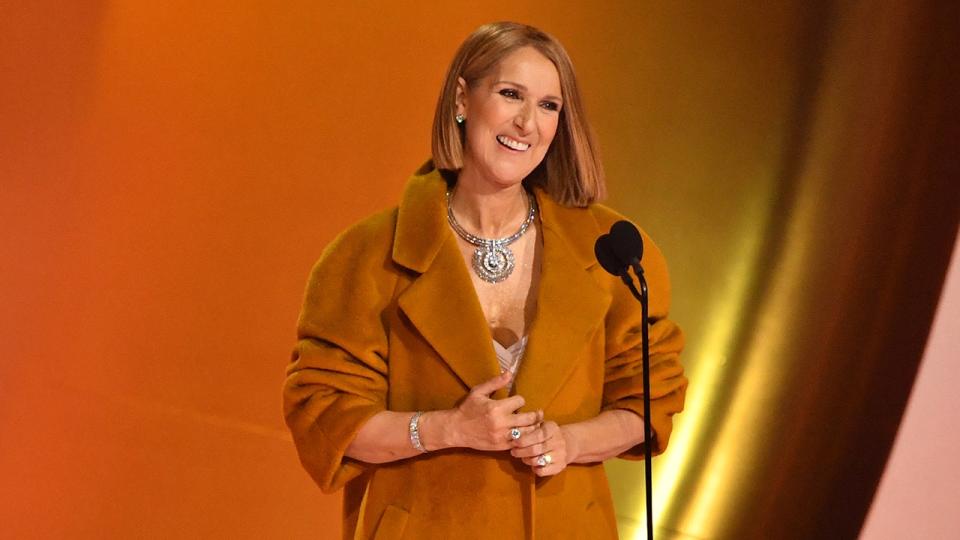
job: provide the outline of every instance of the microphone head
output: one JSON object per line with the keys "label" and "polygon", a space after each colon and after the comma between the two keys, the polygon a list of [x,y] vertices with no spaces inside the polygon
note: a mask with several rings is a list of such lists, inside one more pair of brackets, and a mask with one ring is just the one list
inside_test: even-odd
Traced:
{"label": "microphone head", "polygon": [[594,249],[596,257],[601,266],[609,273],[616,276],[621,276],[626,267],[614,253],[612,246],[612,241],[609,234],[603,234],[596,240]]}
{"label": "microphone head", "polygon": [[622,220],[613,224],[609,236],[609,243],[615,257],[619,259],[626,265],[642,260],[643,252],[643,240],[637,228],[628,221]]}

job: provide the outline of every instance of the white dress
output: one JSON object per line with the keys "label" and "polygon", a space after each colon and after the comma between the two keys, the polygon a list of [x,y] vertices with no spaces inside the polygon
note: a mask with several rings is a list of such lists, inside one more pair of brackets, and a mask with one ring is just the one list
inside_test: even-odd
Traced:
{"label": "white dress", "polygon": [[522,338],[509,347],[505,347],[494,339],[493,344],[498,360],[501,372],[510,372],[511,378],[509,385],[507,387],[508,391],[512,388],[519,365],[524,353],[527,342],[527,336],[523,336]]}

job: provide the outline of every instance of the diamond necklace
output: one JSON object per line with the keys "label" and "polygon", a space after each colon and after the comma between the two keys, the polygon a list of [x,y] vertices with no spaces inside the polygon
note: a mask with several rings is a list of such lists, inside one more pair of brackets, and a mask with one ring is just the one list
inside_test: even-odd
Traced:
{"label": "diamond necklace", "polygon": [[497,283],[503,281],[509,277],[515,267],[515,256],[508,246],[522,236],[528,229],[533,222],[536,214],[535,199],[527,192],[528,210],[527,217],[517,232],[510,236],[497,239],[486,239],[469,233],[458,223],[454,215],[451,202],[452,192],[448,189],[446,193],[448,221],[455,232],[462,238],[475,247],[472,264],[475,273],[483,280],[490,283]]}

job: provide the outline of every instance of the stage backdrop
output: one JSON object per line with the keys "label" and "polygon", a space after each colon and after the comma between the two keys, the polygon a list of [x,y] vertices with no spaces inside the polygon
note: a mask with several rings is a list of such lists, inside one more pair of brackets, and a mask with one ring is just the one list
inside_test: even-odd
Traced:
{"label": "stage backdrop", "polygon": [[[658,538],[772,538],[855,537],[885,463],[922,351],[957,228],[957,73],[951,68],[960,18],[949,1],[656,2],[423,2],[413,6],[383,2],[90,2],[39,1],[0,6],[0,356],[0,538],[339,538],[339,496],[323,496],[300,468],[280,413],[280,391],[307,272],[327,242],[350,223],[396,203],[408,175],[428,157],[432,112],[445,68],[459,42],[480,23],[503,18],[533,23],[562,39],[575,62],[606,163],[613,207],[629,215],[657,240],[673,268],[674,316],[687,332],[688,401],[667,454],[654,460]],[[612,461],[608,466],[623,537],[631,539],[643,522],[642,465]]]}

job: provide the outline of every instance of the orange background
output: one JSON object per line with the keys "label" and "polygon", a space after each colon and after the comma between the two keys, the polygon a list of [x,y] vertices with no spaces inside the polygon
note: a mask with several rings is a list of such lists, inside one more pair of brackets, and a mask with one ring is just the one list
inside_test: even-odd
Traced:
{"label": "orange background", "polygon": [[[406,177],[429,156],[429,130],[441,79],[457,46],[478,24],[503,18],[534,24],[558,36],[572,55],[609,174],[610,204],[640,222],[666,253],[674,278],[674,314],[689,336],[685,362],[701,401],[691,394],[676,433],[696,434],[659,460],[665,479],[695,486],[670,501],[667,518],[700,538],[751,519],[751,504],[724,507],[721,487],[763,500],[774,489],[788,508],[793,492],[768,482],[736,483],[737,467],[713,468],[709,452],[741,456],[743,468],[766,472],[737,444],[724,445],[711,438],[728,396],[710,388],[734,387],[707,375],[739,376],[736,340],[776,334],[755,332],[748,313],[764,292],[754,277],[779,268],[764,247],[784,231],[785,199],[795,181],[813,189],[805,206],[854,217],[871,214],[871,207],[847,204],[889,189],[864,177],[903,157],[889,149],[912,135],[897,124],[918,103],[947,104],[944,92],[927,101],[923,85],[904,85],[924,63],[909,44],[927,35],[924,21],[944,20],[940,2],[859,4],[836,2],[488,2],[478,5],[434,1],[401,7],[389,2],[124,2],[41,0],[0,7],[0,538],[339,538],[339,496],[323,496],[301,469],[281,417],[280,390],[307,273],[326,243],[350,223],[397,202]],[[635,518],[643,496],[636,486],[642,470],[620,462],[610,465],[621,520]],[[792,305],[768,315],[793,337]],[[851,268],[846,274],[882,278],[881,268]],[[945,137],[937,137],[930,162],[947,154]],[[756,423],[749,440],[778,439]],[[806,314],[837,313],[836,305],[810,305]],[[840,246],[846,222],[827,239]],[[952,225],[926,220],[923,225],[942,232]],[[932,108],[933,119],[946,119],[951,110]],[[792,480],[814,477],[798,465]],[[931,277],[923,290],[937,291],[940,283]]]}

